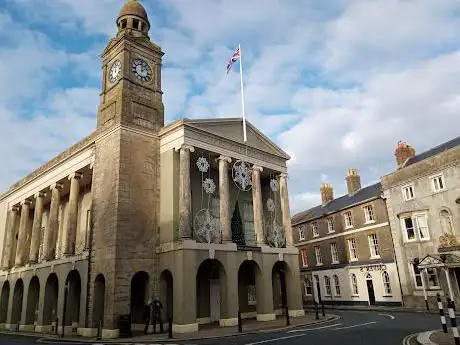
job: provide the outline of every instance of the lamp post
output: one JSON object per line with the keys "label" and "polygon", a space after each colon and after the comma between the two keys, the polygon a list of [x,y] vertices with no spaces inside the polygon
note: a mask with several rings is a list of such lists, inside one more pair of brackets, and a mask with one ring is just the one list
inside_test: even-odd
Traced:
{"label": "lamp post", "polygon": [[67,302],[69,286],[69,280],[67,280],[65,285],[64,296],[63,314],[62,321],[62,330],[61,337],[63,338],[65,333],[66,317]]}

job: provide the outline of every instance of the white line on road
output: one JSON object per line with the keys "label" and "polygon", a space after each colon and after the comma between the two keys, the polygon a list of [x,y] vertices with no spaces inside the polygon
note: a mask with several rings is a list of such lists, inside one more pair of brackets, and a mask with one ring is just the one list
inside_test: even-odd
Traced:
{"label": "white line on road", "polygon": [[374,324],[378,322],[376,321],[372,321],[374,322],[370,322],[359,324],[349,326],[341,327],[333,329],[334,330],[339,330],[353,328],[367,325],[372,324]]}
{"label": "white line on road", "polygon": [[392,315],[388,314],[377,314],[383,316],[387,316],[393,320],[394,319],[396,318]]}
{"label": "white line on road", "polygon": [[300,332],[316,330],[327,328],[338,326],[342,325],[342,323],[338,323],[336,324],[329,325],[313,328],[308,328],[296,329],[288,331],[287,333]]}
{"label": "white line on road", "polygon": [[298,335],[294,335],[282,337],[265,340],[260,341],[246,344],[247,345],[253,345],[265,343],[277,341],[287,339],[303,336],[306,334],[296,334]]}

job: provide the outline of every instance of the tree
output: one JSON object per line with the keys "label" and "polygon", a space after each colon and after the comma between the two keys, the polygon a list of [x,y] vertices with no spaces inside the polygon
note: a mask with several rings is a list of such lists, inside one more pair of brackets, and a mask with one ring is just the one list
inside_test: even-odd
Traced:
{"label": "tree", "polygon": [[245,245],[245,238],[244,233],[241,216],[239,210],[238,201],[237,201],[234,209],[231,221],[232,241],[238,245]]}

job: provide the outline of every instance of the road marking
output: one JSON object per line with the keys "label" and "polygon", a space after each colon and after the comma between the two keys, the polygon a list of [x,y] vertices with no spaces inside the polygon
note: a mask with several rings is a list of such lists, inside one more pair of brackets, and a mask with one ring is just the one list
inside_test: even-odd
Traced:
{"label": "road marking", "polygon": [[339,323],[335,324],[329,325],[313,328],[308,328],[296,329],[288,331],[287,333],[300,332],[306,331],[317,330],[327,328],[338,326],[342,325],[342,323]]}
{"label": "road marking", "polygon": [[379,314],[377,315],[386,316],[392,319],[392,320],[396,318],[392,315],[388,314]]}
{"label": "road marking", "polygon": [[341,327],[333,329],[334,330],[339,330],[353,328],[367,325],[372,324],[378,323],[376,322],[378,321],[374,321],[370,322],[359,324],[349,326]]}
{"label": "road marking", "polygon": [[260,341],[246,344],[247,345],[253,345],[265,343],[277,341],[287,339],[303,336],[306,334],[296,334],[298,335],[294,335],[282,337],[265,340]]}

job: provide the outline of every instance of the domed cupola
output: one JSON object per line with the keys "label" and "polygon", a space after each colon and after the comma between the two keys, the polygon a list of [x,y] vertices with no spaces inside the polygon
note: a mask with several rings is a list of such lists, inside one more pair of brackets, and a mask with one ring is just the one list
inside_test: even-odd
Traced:
{"label": "domed cupola", "polygon": [[127,0],[124,5],[121,9],[118,17],[116,21],[118,29],[118,33],[127,32],[132,34],[135,36],[139,36],[144,35],[148,37],[148,32],[150,28],[150,24],[148,18],[147,12],[141,3],[137,0]]}

